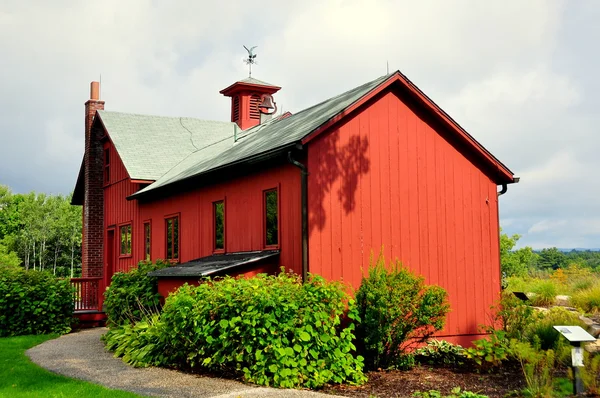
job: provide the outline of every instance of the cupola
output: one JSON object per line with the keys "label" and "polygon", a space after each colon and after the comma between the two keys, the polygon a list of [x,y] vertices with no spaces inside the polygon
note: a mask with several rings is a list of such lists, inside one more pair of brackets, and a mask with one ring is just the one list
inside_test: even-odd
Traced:
{"label": "cupola", "polygon": [[261,123],[261,119],[265,121],[265,116],[272,114],[276,111],[276,106],[272,96],[282,88],[251,77],[247,78],[239,81],[220,91],[220,93],[231,98],[231,121],[237,123],[242,130],[248,129]]}

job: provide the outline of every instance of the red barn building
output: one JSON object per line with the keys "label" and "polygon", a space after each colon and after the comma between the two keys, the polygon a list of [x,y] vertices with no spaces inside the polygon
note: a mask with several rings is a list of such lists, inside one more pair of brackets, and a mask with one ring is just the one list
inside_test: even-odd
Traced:
{"label": "red barn building", "polygon": [[442,336],[459,343],[468,343],[479,333],[478,326],[488,320],[488,311],[500,292],[498,196],[506,191],[506,185],[518,181],[509,170],[399,71],[367,83],[297,113],[272,118],[273,96],[281,88],[252,78],[240,80],[220,92],[231,99],[231,122],[219,122],[188,118],[148,116],[105,111],[97,82],[92,82],[91,97],[85,106],[85,152],[72,203],[83,206],[83,278],[75,281],[85,298],[78,309],[101,310],[101,294],[115,272],[126,271],[143,259],[167,259],[175,266],[157,272],[162,295],[186,281],[195,282],[204,275],[274,273],[281,265],[305,276],[308,271],[358,287],[372,256],[383,248],[386,259],[398,259],[429,282],[447,289],[452,309]]}

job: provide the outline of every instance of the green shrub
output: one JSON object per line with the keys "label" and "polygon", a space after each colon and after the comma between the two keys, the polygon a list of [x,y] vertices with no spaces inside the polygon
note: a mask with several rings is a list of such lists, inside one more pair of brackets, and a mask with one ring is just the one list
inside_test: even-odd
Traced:
{"label": "green shrub", "polygon": [[577,307],[583,310],[588,313],[595,313],[600,312],[600,285],[584,290],[576,292],[571,298],[571,302]]}
{"label": "green shrub", "polygon": [[518,360],[520,364],[528,387],[523,391],[523,395],[527,397],[553,397],[553,377],[555,362],[555,355],[553,350],[541,351],[534,348],[528,343],[511,340],[511,354]]}
{"label": "green shrub", "polygon": [[18,267],[12,267],[0,266],[0,337],[23,335],[31,334],[66,333],[70,331],[73,311],[73,290],[68,280],[60,280],[48,273],[36,271],[27,271]]}
{"label": "green shrub", "polygon": [[433,365],[444,365],[459,366],[463,364],[465,359],[465,355],[464,348],[458,345],[455,345],[446,341],[433,339],[433,340],[428,341],[427,345],[418,349],[414,353],[416,358],[419,363]]}
{"label": "green shrub", "polygon": [[488,338],[472,341],[473,347],[467,348],[465,350],[465,355],[467,359],[471,360],[480,368],[484,370],[488,370],[499,367],[503,361],[509,359],[511,352],[510,342],[506,337],[506,333],[502,331],[495,331],[487,337]]}
{"label": "green shrub", "polygon": [[[493,308],[495,310],[495,317],[494,326],[501,326],[506,335],[506,339],[512,339],[523,340],[527,328],[540,317],[540,313],[523,301],[519,299],[509,292],[503,292],[500,304],[498,308]],[[487,331],[492,332],[493,327]]]}
{"label": "green shrub", "polygon": [[584,367],[580,368],[582,380],[583,380],[587,392],[596,396],[600,396],[600,354],[593,355],[584,350]]}
{"label": "green shrub", "polygon": [[357,336],[360,343],[360,351],[365,358],[366,366],[371,369],[395,367],[408,350],[411,344],[417,344],[426,341],[434,332],[442,329],[449,309],[446,292],[441,287],[425,285],[423,277],[416,276],[398,262],[390,263],[390,270],[386,269],[384,257],[380,255],[375,265],[371,265],[368,276],[363,278],[356,296],[361,322],[357,329]]}
{"label": "green shrub", "polygon": [[526,292],[530,292],[531,282],[530,278],[522,277],[512,276],[507,278],[506,277],[507,284],[506,291]]}
{"label": "green shrub", "polygon": [[[159,314],[153,314],[145,319],[134,324],[126,323],[118,327],[114,327],[101,337],[109,351],[115,351],[115,356],[122,357],[124,361],[136,367],[145,367],[151,365],[160,365],[161,352],[165,348],[161,341],[161,334],[159,319]],[[156,359],[150,362],[151,357]]]}
{"label": "green shrub", "polygon": [[113,275],[110,286],[106,289],[104,305],[107,318],[107,324],[110,326],[121,325],[125,323],[134,323],[141,320],[152,313],[157,313],[160,309],[160,298],[157,288],[157,278],[148,276],[149,272],[169,266],[169,263],[158,260],[155,264],[145,261],[140,262],[137,268],[132,269],[126,273],[118,272]]}
{"label": "green shrub", "polygon": [[[366,379],[362,371],[363,359],[352,354],[355,350],[352,320],[357,319],[356,306],[341,283],[326,281],[321,277],[312,274],[306,284],[302,284],[298,276],[282,273],[277,276],[259,275],[253,278],[236,279],[229,277],[217,281],[209,280],[197,287],[184,286],[168,297],[158,320],[127,326],[106,339],[110,348],[120,355],[128,355],[129,362],[139,365],[149,364],[183,368],[201,368],[216,372],[242,375],[246,381],[266,386],[315,388],[327,383],[363,383]],[[341,321],[346,310],[350,322],[343,327]]]}
{"label": "green shrub", "polygon": [[561,307],[553,307],[546,312],[541,314],[537,319],[528,326],[524,333],[524,340],[537,347],[543,350],[554,349],[558,349],[557,345],[561,338],[559,332],[556,331],[553,326],[560,325],[577,325],[585,328],[586,326],[579,318],[578,314],[569,311]]}

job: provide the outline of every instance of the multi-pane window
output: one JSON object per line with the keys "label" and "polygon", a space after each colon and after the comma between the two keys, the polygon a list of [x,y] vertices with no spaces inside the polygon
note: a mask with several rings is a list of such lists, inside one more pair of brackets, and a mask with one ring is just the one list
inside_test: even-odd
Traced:
{"label": "multi-pane window", "polygon": [[104,151],[104,184],[108,184],[110,181],[110,152],[109,148],[105,148]]}
{"label": "multi-pane window", "polygon": [[121,225],[119,229],[120,231],[120,256],[128,256],[132,254],[132,224]]}
{"label": "multi-pane window", "polygon": [[151,258],[151,225],[150,221],[146,221],[145,223],[144,221],[144,246],[145,260],[150,260]]}
{"label": "multi-pane window", "polygon": [[179,259],[179,216],[168,217],[165,221],[166,233],[166,259],[175,261]]}
{"label": "multi-pane window", "polygon": [[213,202],[213,209],[214,231],[214,250],[217,251],[224,250],[225,246],[224,238],[225,230],[224,232],[225,225],[224,216],[225,210],[225,206],[224,201]]}
{"label": "multi-pane window", "polygon": [[265,233],[265,246],[278,246],[278,234],[279,230],[278,219],[278,193],[276,189],[264,191],[264,211]]}

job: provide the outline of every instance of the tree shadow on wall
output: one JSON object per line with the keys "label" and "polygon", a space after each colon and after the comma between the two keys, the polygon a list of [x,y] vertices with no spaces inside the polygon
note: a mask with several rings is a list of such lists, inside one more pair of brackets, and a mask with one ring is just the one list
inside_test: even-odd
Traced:
{"label": "tree shadow on wall", "polygon": [[328,215],[330,215],[329,204],[324,203],[325,197],[330,193],[335,182],[339,179],[340,183],[335,193],[335,197],[331,196],[332,201],[337,199],[346,215],[352,212],[356,206],[356,197],[359,179],[362,174],[366,174],[370,168],[370,162],[368,155],[369,142],[367,138],[356,135],[351,136],[346,144],[340,145],[339,134],[334,133],[323,139],[320,145],[319,161],[316,170],[310,170],[310,177],[313,181],[314,192],[310,192],[311,197],[310,206],[310,216],[309,223],[311,233],[314,228],[323,230]]}

